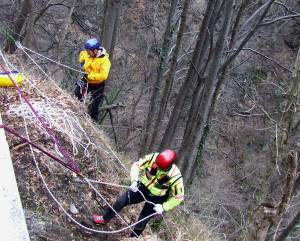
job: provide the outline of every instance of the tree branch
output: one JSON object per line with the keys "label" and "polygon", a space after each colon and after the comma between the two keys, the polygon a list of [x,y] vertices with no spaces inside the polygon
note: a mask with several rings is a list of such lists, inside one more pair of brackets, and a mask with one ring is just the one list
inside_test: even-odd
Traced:
{"label": "tree branch", "polygon": [[70,7],[64,4],[60,3],[52,3],[54,4],[49,4],[44,8],[41,10],[40,11],[40,12],[36,18],[34,19],[34,23],[36,23],[39,19],[50,7],[57,6],[63,6],[69,9],[70,9]]}
{"label": "tree branch", "polygon": [[243,28],[248,25],[251,20],[255,17],[253,16],[257,16],[260,11],[263,10],[263,12],[257,21],[257,22],[242,40],[237,44],[239,46],[238,47],[235,53],[228,57],[220,68],[219,70],[220,74],[224,69],[226,69],[228,65],[232,62],[239,53],[250,39],[254,34],[259,27],[260,27],[260,23],[261,23],[268,12],[272,4],[275,0],[270,0],[267,2],[252,15],[244,25],[242,28]]}
{"label": "tree branch", "polygon": [[282,20],[287,20],[285,19],[300,17],[300,14],[295,14],[291,15],[288,15],[280,17],[274,19],[260,24],[259,26],[266,26]]}
{"label": "tree branch", "polygon": [[[284,66],[277,61],[259,52],[258,51],[251,48],[241,48],[243,49],[241,50],[250,51],[265,58],[266,59],[270,60],[270,61],[275,63],[276,64],[280,67],[291,73],[292,73],[294,72],[290,69]],[[236,51],[236,49],[232,49],[234,50],[232,50],[226,52]]]}
{"label": "tree branch", "polygon": [[125,105],[118,103],[116,104],[114,104],[101,107],[100,110],[110,110],[118,108],[124,108],[125,106]]}
{"label": "tree branch", "polygon": [[275,1],[274,4],[277,4],[283,7],[288,11],[295,14],[297,14],[299,13],[292,10],[287,6],[281,2]]}

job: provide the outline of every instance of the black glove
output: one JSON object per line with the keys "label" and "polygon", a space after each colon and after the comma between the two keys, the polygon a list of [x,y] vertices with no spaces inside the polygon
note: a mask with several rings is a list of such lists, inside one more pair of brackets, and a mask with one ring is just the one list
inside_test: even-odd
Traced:
{"label": "black glove", "polygon": [[84,74],[82,78],[81,79],[82,81],[87,82],[88,82],[88,74]]}

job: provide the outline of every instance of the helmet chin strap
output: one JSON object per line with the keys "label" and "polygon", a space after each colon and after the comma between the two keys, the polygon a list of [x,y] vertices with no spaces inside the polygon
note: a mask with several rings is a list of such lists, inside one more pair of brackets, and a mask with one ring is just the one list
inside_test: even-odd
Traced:
{"label": "helmet chin strap", "polygon": [[97,55],[97,49],[94,49],[92,50],[93,56],[90,57],[96,57]]}

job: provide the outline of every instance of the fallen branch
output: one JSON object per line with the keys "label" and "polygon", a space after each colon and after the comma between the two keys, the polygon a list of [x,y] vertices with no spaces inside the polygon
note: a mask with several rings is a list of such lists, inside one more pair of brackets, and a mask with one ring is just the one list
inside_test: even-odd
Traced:
{"label": "fallen branch", "polygon": [[[22,148],[26,146],[27,144],[28,146],[28,142],[23,141],[21,142],[20,142],[16,144],[9,147],[10,150],[17,150]],[[35,143],[41,139],[39,138],[34,140],[31,142]]]}
{"label": "fallen branch", "polygon": [[114,104],[101,107],[100,110],[110,110],[118,108],[123,108],[126,106],[124,104],[116,103],[118,104]]}

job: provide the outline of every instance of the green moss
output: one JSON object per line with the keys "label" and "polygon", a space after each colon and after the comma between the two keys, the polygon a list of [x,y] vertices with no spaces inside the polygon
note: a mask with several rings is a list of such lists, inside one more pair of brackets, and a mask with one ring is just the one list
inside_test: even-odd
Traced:
{"label": "green moss", "polygon": [[149,222],[150,228],[151,226],[152,231],[157,232],[161,229],[162,229],[163,219],[153,219]]}
{"label": "green moss", "polygon": [[45,213],[45,209],[42,205],[38,205],[38,207],[37,205],[34,211],[34,213],[42,215]]}
{"label": "green moss", "polygon": [[247,74],[247,78],[256,86],[260,84],[265,80],[266,80],[267,76],[267,74],[264,70],[258,69],[257,69],[253,67],[252,70],[251,68]]}
{"label": "green moss", "polygon": [[105,97],[105,99],[108,105],[113,104],[114,102],[118,97],[121,90],[122,89],[117,88],[113,88],[110,92],[106,93],[105,94],[106,99]]}
{"label": "green moss", "polygon": [[130,186],[130,184],[131,184],[129,179],[128,178],[124,179],[126,178],[122,178],[119,180],[120,184],[121,185]]}
{"label": "green moss", "polygon": [[201,176],[204,174],[202,173],[203,167],[203,153],[205,146],[205,144],[211,129],[211,123],[207,123],[205,127],[204,128],[203,135],[200,142],[197,153],[196,160],[197,165],[196,168],[196,172],[197,176]]}

